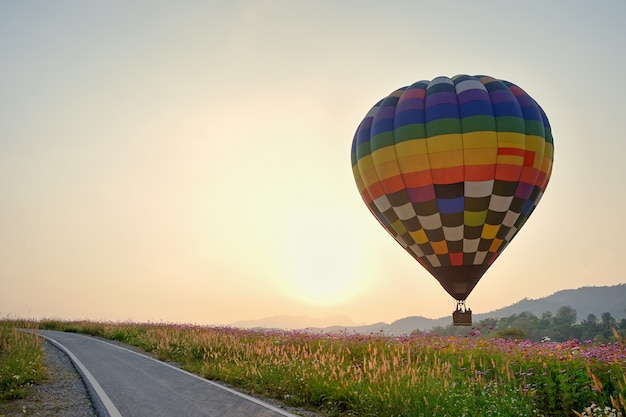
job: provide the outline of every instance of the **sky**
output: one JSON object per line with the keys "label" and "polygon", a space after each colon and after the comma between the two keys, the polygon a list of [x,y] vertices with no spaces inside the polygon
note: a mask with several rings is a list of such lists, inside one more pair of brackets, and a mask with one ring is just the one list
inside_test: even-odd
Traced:
{"label": "sky", "polygon": [[552,125],[555,147],[554,171],[544,197],[527,223],[474,289],[467,302],[474,312],[487,312],[527,298],[541,298],[563,289],[626,283],[626,264],[621,259],[626,226],[623,220],[626,141],[622,114],[626,98],[625,1],[600,2],[404,1],[335,0],[181,1],[57,1],[3,0],[0,7],[0,317],[149,321],[224,325],[278,315],[306,316],[343,325],[388,322],[408,316],[440,317],[449,315],[455,304],[443,288],[380,227],[360,198],[351,172],[350,149],[354,131],[371,106],[397,88],[442,75],[485,74],[518,84],[542,106]]}

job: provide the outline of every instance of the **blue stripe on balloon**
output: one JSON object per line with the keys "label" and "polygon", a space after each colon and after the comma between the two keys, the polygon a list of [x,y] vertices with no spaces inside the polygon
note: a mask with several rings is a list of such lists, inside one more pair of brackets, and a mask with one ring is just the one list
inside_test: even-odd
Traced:
{"label": "blue stripe on balloon", "polygon": [[523,207],[522,208],[521,212],[523,216],[529,216],[532,212],[535,206],[534,202],[531,200],[526,200]]}
{"label": "blue stripe on balloon", "polygon": [[[543,110],[539,105],[538,108],[538,109],[541,115],[542,120],[546,130],[550,130],[551,128],[549,121]],[[553,138],[549,137],[544,138],[550,143],[552,143],[552,139]]]}
{"label": "blue stripe on balloon", "polygon": [[394,118],[382,118],[380,119],[375,119],[371,131],[371,137],[375,136],[378,134],[393,131],[394,129]]}
{"label": "blue stripe on balloon", "polygon": [[437,203],[440,213],[445,214],[452,214],[459,213],[464,211],[464,197],[457,197],[459,198],[446,199],[442,199],[438,198]]}
{"label": "blue stripe on balloon", "polygon": [[480,101],[474,101],[470,102],[464,103],[459,106],[460,114],[461,118],[480,115],[484,115],[493,116],[493,107],[490,102]]}
{"label": "blue stripe on balloon", "polygon": [[443,104],[427,107],[425,114],[425,122],[427,123],[435,120],[447,118],[454,118],[458,119],[460,117],[459,112],[459,107],[455,104]]}
{"label": "blue stripe on balloon", "polygon": [[531,106],[526,107],[526,106],[521,107],[524,117],[524,119],[527,121],[531,120],[536,121],[543,121],[542,116],[537,107]]}
{"label": "blue stripe on balloon", "polygon": [[397,103],[397,99],[393,98],[385,99],[377,112],[374,116],[371,131],[371,136],[386,132],[393,131],[394,127],[395,104]]}
{"label": "blue stripe on balloon", "polygon": [[517,102],[505,101],[500,102],[493,102],[493,109],[495,117],[501,117],[506,116],[517,117],[523,119],[523,115],[519,105]]}
{"label": "blue stripe on balloon", "polygon": [[356,135],[356,139],[357,145],[359,145],[369,141],[371,136],[370,131],[371,133],[371,129],[373,118],[369,117],[369,118],[364,119],[359,127]]}
{"label": "blue stripe on balloon", "polygon": [[395,121],[395,126],[396,128],[407,125],[412,124],[422,124],[425,122],[424,111],[422,110],[409,110],[411,111],[406,111],[396,114]]}

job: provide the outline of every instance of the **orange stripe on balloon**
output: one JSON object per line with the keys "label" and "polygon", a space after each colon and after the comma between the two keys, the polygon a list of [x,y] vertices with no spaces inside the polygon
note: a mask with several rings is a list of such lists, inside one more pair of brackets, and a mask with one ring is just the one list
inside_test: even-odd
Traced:
{"label": "orange stripe on balloon", "polygon": [[405,188],[405,185],[401,175],[398,175],[393,177],[380,180],[383,188],[387,194],[393,193],[401,190]]}
{"label": "orange stripe on balloon", "polygon": [[465,181],[487,181],[493,179],[496,167],[495,163],[490,165],[470,165],[465,167]]}
{"label": "orange stripe on balloon", "polygon": [[433,184],[433,182],[430,170],[426,170],[424,171],[420,171],[409,173],[403,174],[403,178],[407,188],[416,188],[425,186]]}
{"label": "orange stripe on balloon", "polygon": [[380,197],[385,194],[384,190],[381,185],[380,183],[375,183],[366,188],[365,192],[364,194],[368,195],[371,200],[372,201]]}
{"label": "orange stripe on balloon", "polygon": [[518,181],[521,174],[522,167],[520,166],[505,164],[498,164],[496,171],[495,179],[499,180],[508,181]]}
{"label": "orange stripe on balloon", "polygon": [[432,177],[434,184],[451,184],[458,183],[464,181],[464,166],[459,166],[457,167],[446,168],[436,169],[431,169]]}

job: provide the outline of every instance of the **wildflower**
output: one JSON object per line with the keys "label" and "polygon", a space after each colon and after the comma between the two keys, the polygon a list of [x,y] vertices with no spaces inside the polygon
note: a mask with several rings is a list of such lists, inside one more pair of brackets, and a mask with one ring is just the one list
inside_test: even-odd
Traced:
{"label": "wildflower", "polygon": [[620,412],[614,408],[612,408],[607,406],[603,408],[599,407],[596,403],[592,403],[590,407],[588,407],[581,413],[574,411],[575,415],[581,417],[615,417],[622,416]]}

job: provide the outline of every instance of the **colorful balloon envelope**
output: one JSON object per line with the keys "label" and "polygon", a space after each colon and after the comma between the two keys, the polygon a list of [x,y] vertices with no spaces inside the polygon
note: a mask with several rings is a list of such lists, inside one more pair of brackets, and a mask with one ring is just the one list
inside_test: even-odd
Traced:
{"label": "colorful balloon envelope", "polygon": [[353,172],[358,189],[369,210],[400,245],[438,280],[445,290],[458,301],[464,301],[483,275],[521,228],[536,207],[548,184],[553,164],[553,141],[549,122],[541,107],[519,87],[509,82],[486,76],[457,75],[451,78],[439,76],[431,81],[420,81],[395,91],[381,100],[368,112],[355,133],[351,153]]}

